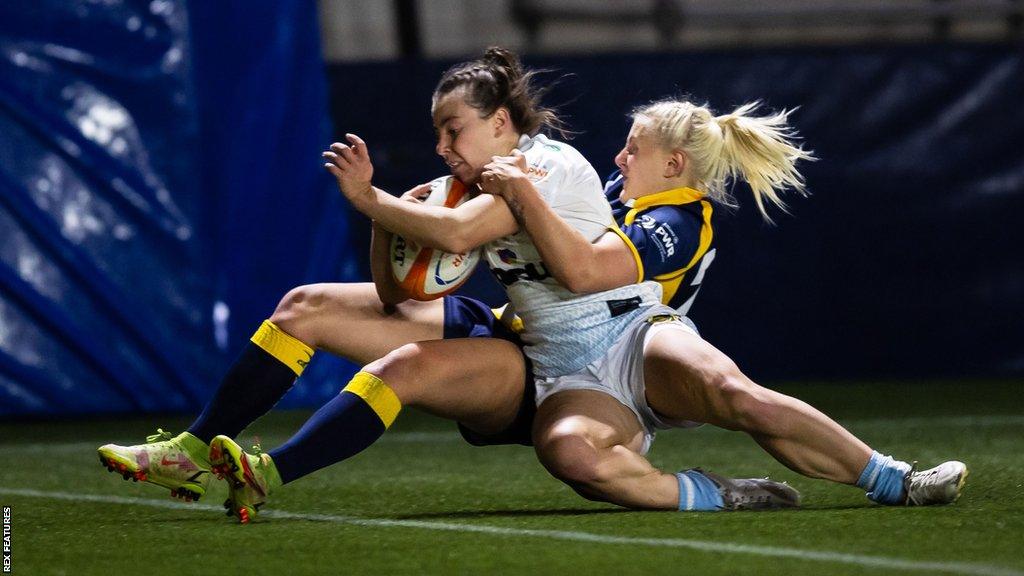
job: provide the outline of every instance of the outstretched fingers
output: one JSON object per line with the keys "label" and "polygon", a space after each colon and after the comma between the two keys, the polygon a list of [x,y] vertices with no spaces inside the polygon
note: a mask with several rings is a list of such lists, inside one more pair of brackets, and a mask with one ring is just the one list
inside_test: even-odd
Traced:
{"label": "outstretched fingers", "polygon": [[358,135],[350,133],[346,133],[346,139],[351,143],[351,147],[359,154],[365,154],[367,151],[366,143]]}
{"label": "outstretched fingers", "polygon": [[[344,144],[335,142],[331,146],[330,153],[336,157],[345,161],[346,164],[354,164],[357,160],[357,154],[348,146]],[[340,166],[344,168],[347,166]]]}
{"label": "outstretched fingers", "polygon": [[348,161],[334,152],[330,151],[324,151],[322,157],[326,160],[324,167],[336,178],[341,179],[345,174],[346,170],[350,169],[350,165]]}

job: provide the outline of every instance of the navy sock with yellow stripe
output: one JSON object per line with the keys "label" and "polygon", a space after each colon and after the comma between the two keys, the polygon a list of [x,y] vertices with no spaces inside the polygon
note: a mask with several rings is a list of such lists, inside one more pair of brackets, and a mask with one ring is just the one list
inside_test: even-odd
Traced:
{"label": "navy sock with yellow stripe", "polygon": [[314,350],[267,320],[261,326],[227,372],[214,396],[188,431],[208,444],[218,433],[234,438],[253,421],[271,409],[287,392],[312,358]]}
{"label": "navy sock with yellow stripe", "polygon": [[284,483],[290,482],[324,467],[355,455],[373,444],[395,420],[401,408],[401,403],[393,391],[379,378],[367,372],[358,372],[341,393],[319,409],[302,427],[298,432],[283,445],[269,452]]}

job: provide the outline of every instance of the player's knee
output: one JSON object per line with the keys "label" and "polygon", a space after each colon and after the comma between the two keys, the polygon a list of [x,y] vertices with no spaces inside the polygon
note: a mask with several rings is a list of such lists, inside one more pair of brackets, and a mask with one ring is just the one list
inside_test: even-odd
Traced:
{"label": "player's knee", "polygon": [[291,289],[279,302],[277,307],[269,320],[286,332],[302,339],[296,332],[301,332],[305,320],[310,318],[322,310],[326,297],[325,290],[317,284],[301,286]]}
{"label": "player's knee", "polygon": [[598,453],[593,443],[583,431],[574,429],[564,425],[561,430],[557,429],[551,431],[536,443],[539,460],[553,476],[578,490],[601,484],[601,471],[598,465]]}
{"label": "player's knee", "polygon": [[589,453],[593,448],[585,443],[583,438],[565,437],[556,441],[548,447],[549,452],[543,457],[543,464],[554,477],[577,489],[599,483],[598,469]]}
{"label": "player's knee", "polygon": [[725,418],[729,424],[727,428],[748,432],[769,432],[775,423],[775,405],[768,391],[750,380],[734,368],[717,375],[715,384]]}
{"label": "player's knee", "polygon": [[414,406],[420,401],[422,394],[421,383],[430,380],[424,377],[425,364],[429,362],[429,354],[420,344],[412,343],[402,346],[390,352],[383,357],[370,363],[363,367],[363,371],[378,377],[394,391],[403,405]]}

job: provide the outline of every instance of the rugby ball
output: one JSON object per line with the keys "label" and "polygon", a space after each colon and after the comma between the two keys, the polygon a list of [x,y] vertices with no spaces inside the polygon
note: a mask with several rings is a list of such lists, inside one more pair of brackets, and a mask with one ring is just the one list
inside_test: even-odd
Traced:
{"label": "rugby ball", "polygon": [[[433,248],[422,247],[396,234],[392,238],[390,248],[391,269],[396,283],[414,299],[424,301],[433,300],[449,294],[459,288],[471,275],[481,257],[481,247],[466,253],[454,254]],[[425,204],[454,208],[469,199],[466,188],[463,184],[451,176],[433,180],[428,197],[424,200]]]}

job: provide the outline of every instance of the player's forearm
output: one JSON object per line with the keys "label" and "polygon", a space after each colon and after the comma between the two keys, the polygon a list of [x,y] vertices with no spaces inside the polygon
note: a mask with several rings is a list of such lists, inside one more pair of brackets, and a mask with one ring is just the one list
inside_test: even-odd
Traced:
{"label": "player's forearm", "polygon": [[382,228],[375,223],[372,230],[370,260],[371,274],[379,299],[386,304],[397,304],[406,300],[410,297],[405,291],[401,289],[395,281],[391,268],[390,255],[390,248],[392,233]]}
{"label": "player's forearm", "polygon": [[391,232],[399,234],[406,239],[426,247],[437,248],[450,252],[460,252],[456,248],[457,230],[453,230],[454,215],[452,209],[438,206],[430,206],[419,203],[403,201],[374,186],[371,194],[367,194],[365,199],[353,205],[362,213],[375,221],[377,225]]}
{"label": "player's forearm", "polygon": [[594,282],[600,273],[595,246],[567,222],[557,215],[529,181],[524,179],[515,182],[515,192],[506,196],[506,201],[521,226],[527,231],[538,250],[546,267],[561,284],[571,291],[578,293],[593,291]]}

